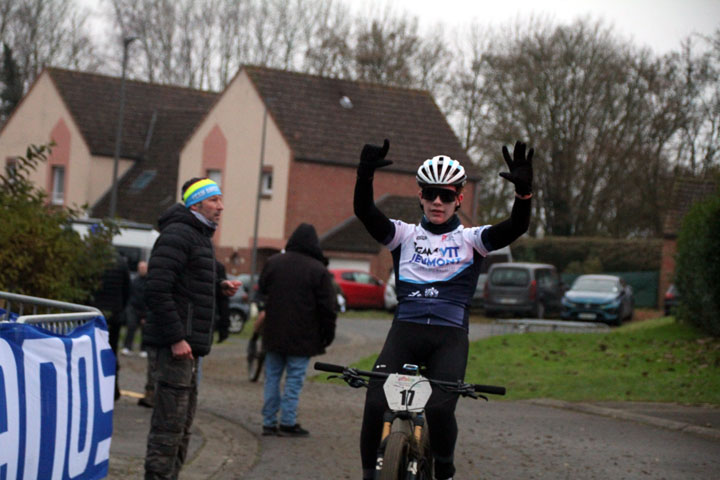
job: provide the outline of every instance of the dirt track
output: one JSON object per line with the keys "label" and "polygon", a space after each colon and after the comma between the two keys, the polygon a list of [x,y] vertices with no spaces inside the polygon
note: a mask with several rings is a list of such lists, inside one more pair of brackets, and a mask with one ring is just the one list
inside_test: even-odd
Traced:
{"label": "dirt track", "polygon": [[[462,400],[457,411],[461,431],[456,452],[457,478],[470,479],[488,478],[569,479],[637,479],[714,479],[720,469],[720,442],[637,423],[523,402],[484,401]],[[199,410],[222,420],[224,432],[238,432],[236,452],[215,466],[212,474],[202,477],[187,469],[185,478],[243,479],[258,480],[339,478],[360,479],[359,432],[364,392],[343,386],[308,382],[301,397],[299,421],[312,432],[310,438],[296,439],[260,436],[261,422],[262,384],[247,382],[244,361],[245,341],[234,336],[230,341],[217,347],[203,362]],[[377,351],[389,325],[388,321],[370,320],[342,320],[338,337],[326,356],[313,359],[337,363],[347,363]],[[124,360],[123,388],[139,388],[143,364],[137,357]],[[205,436],[213,437],[213,431],[202,431]]]}

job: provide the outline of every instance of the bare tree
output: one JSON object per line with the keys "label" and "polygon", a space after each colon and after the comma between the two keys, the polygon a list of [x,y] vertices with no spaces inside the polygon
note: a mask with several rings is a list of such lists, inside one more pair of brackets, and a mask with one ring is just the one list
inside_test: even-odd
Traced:
{"label": "bare tree", "polygon": [[658,235],[662,229],[663,192],[667,191],[670,169],[668,145],[687,119],[686,97],[675,70],[646,52],[615,40],[612,29],[600,23],[582,19],[566,26],[531,21],[511,26],[488,42],[481,54],[479,48],[474,52],[472,68],[458,76],[463,93],[468,96],[468,101],[459,103],[466,144],[483,165],[497,170],[497,147],[520,139],[528,139],[537,149],[536,175],[535,230],[556,235]]}
{"label": "bare tree", "polygon": [[95,70],[100,66],[86,26],[88,13],[67,0],[3,0],[0,4],[0,32],[3,41],[12,51],[25,88],[34,80],[44,67],[49,65],[71,67],[86,70]]}
{"label": "bare tree", "polygon": [[692,102],[692,108],[676,144],[676,167],[685,174],[700,176],[709,175],[720,170],[720,80],[720,28],[713,36],[697,39],[689,38],[684,41],[679,52],[669,56],[668,61],[681,71],[684,79],[683,86],[686,90],[688,101]]}

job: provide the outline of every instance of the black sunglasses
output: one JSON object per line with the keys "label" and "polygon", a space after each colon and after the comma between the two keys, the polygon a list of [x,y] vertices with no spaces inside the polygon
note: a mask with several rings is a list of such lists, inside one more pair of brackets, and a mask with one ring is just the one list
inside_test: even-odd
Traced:
{"label": "black sunglasses", "polygon": [[432,187],[427,187],[422,189],[421,195],[423,199],[430,201],[434,201],[439,195],[441,202],[446,203],[451,203],[455,201],[457,197],[457,192],[448,189]]}

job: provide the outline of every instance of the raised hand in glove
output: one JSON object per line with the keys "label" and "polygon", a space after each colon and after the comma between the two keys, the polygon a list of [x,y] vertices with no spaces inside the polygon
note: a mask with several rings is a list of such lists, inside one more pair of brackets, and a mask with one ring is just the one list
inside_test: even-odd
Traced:
{"label": "raised hand in glove", "polygon": [[371,178],[374,174],[375,169],[384,167],[393,163],[392,161],[384,159],[389,149],[389,140],[385,139],[382,147],[380,146],[369,144],[365,144],[362,150],[358,167],[358,175],[362,178]]}
{"label": "raised hand in glove", "polygon": [[513,153],[513,158],[511,158],[506,146],[502,146],[502,153],[509,170],[509,172],[501,172],[499,175],[514,184],[516,193],[521,196],[526,196],[532,193],[532,183],[533,177],[532,158],[534,153],[534,149],[530,148],[526,157],[526,144],[517,140]]}

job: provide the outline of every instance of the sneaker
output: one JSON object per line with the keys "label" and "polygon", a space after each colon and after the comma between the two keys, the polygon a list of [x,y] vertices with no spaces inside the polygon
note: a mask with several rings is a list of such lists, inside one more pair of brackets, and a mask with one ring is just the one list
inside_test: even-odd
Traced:
{"label": "sneaker", "polygon": [[143,358],[147,358],[148,355],[146,351],[141,351],[139,354],[140,357]]}
{"label": "sneaker", "polygon": [[130,350],[127,348],[122,348],[121,353],[123,355],[127,356],[131,355],[131,350]]}
{"label": "sneaker", "polygon": [[262,435],[265,436],[274,436],[278,434],[278,427],[276,426],[263,426],[262,429]]}
{"label": "sneaker", "polygon": [[280,425],[278,433],[279,436],[300,437],[309,436],[309,431],[301,427],[299,423],[292,426]]}

